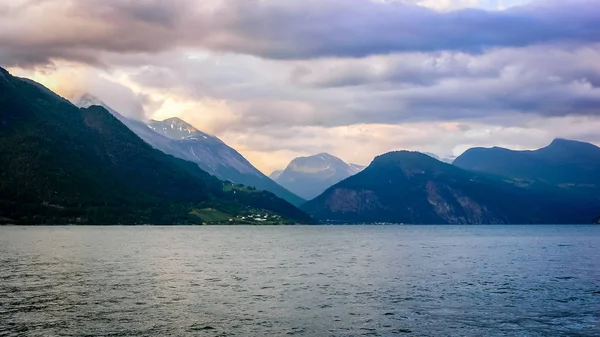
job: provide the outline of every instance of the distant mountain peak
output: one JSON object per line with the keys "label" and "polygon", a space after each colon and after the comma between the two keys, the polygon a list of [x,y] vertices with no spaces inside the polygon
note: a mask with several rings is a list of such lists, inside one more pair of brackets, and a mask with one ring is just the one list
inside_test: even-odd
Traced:
{"label": "distant mountain peak", "polygon": [[402,165],[406,165],[426,163],[436,163],[440,161],[427,154],[421,152],[404,150],[399,151],[392,151],[378,156],[373,160],[373,164],[394,162]]}
{"label": "distant mountain peak", "polygon": [[313,156],[324,160],[333,159],[340,159],[328,153],[324,152],[323,152]]}
{"label": "distant mountain peak", "polygon": [[420,158],[429,160],[433,157],[429,155],[421,152],[415,151],[403,150],[399,150],[397,151],[392,151],[379,155],[375,157],[375,160],[381,159],[392,158]]}
{"label": "distant mountain peak", "polygon": [[456,166],[464,169],[502,176],[510,179],[547,184],[562,188],[567,186],[571,188],[587,186],[600,186],[600,148],[593,144],[579,141],[557,138],[545,147],[535,150],[526,150],[522,151],[499,148],[486,149],[482,148],[469,149],[454,162]]}
{"label": "distant mountain peak", "polygon": [[294,171],[308,173],[315,173],[321,171],[335,169],[335,167],[345,167],[348,165],[341,159],[327,153],[320,153],[315,155],[310,156],[298,157],[292,160],[284,171]]}
{"label": "distant mountain peak", "polygon": [[187,128],[191,130],[198,130],[189,123],[177,117],[170,117],[172,118],[168,118],[162,121],[162,123],[167,123],[173,125],[178,125]]}
{"label": "distant mountain peak", "polygon": [[593,144],[588,143],[575,140],[572,140],[564,138],[556,138],[547,146],[550,147],[560,146],[579,145],[588,146],[592,145],[593,147]]}
{"label": "distant mountain peak", "polygon": [[319,196],[307,202],[302,208],[317,218],[336,223],[354,222],[359,223],[385,222],[390,223],[427,223],[434,224],[447,223],[458,224],[511,223],[570,223],[589,222],[598,212],[598,199],[590,198],[591,191],[587,190],[581,199],[564,191],[543,185],[521,185],[502,177],[468,171],[452,165],[441,162],[425,154],[408,151],[394,151],[376,157],[367,169],[332,186]]}
{"label": "distant mountain peak", "polygon": [[172,129],[174,128],[178,128],[181,130],[185,130],[190,134],[195,132],[199,130],[197,129],[189,123],[177,117],[171,117],[173,118],[169,118],[162,121],[163,124],[169,124]]}
{"label": "distant mountain peak", "polygon": [[552,143],[556,143],[573,142],[577,142],[579,141],[571,140],[566,138],[556,137],[558,138],[554,138],[552,142],[551,141],[551,145]]}
{"label": "distant mountain peak", "polygon": [[365,167],[358,165],[350,165],[339,158],[324,152],[315,155],[295,158],[290,163],[281,173],[277,172],[272,173],[270,177],[289,190],[306,199],[311,199],[322,193],[326,188],[361,171]]}
{"label": "distant mountain peak", "polygon": [[172,139],[179,140],[190,139],[195,137],[197,138],[199,137],[204,139],[213,138],[217,138],[199,130],[189,123],[177,117],[174,117],[163,120],[164,121],[151,120],[148,124],[149,127],[160,134]]}

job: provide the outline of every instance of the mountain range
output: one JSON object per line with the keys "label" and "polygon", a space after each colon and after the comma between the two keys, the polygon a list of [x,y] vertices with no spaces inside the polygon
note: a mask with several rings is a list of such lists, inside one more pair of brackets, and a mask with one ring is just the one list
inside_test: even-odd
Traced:
{"label": "mountain range", "polygon": [[[600,222],[600,148],[590,143],[559,139],[539,150],[517,151],[495,147],[469,149],[450,164],[436,159],[436,155],[405,151],[392,152],[376,157],[367,168],[347,163],[326,153],[294,159],[284,170],[274,172],[270,179],[262,174],[236,151],[214,136],[207,134],[178,118],[145,122],[126,117],[90,95],[83,95],[74,105],[36,82],[13,76],[0,67],[0,223],[37,224],[172,224],[227,223],[267,224],[282,223],[370,223],[377,222],[422,224],[561,223],[566,224]],[[306,203],[292,192],[311,200]]]}
{"label": "mountain range", "polygon": [[[422,224],[451,223],[457,224],[554,223],[591,223],[600,211],[600,200],[587,193],[568,193],[559,187],[536,181],[526,185],[502,176],[463,169],[457,166],[441,162],[428,155],[416,152],[399,151],[379,156],[363,171],[329,188],[321,195],[303,205],[302,209],[321,220],[331,222],[380,222]],[[589,144],[576,144],[587,148]],[[568,149],[560,147],[557,152]],[[568,153],[556,153],[562,156]]]}
{"label": "mountain range", "polygon": [[257,169],[238,152],[216,137],[200,131],[188,123],[178,118],[170,118],[163,121],[152,120],[147,123],[138,120],[127,118],[90,94],[85,94],[74,102],[78,107],[88,107],[94,105],[102,106],[106,109],[147,143],[157,149],[174,156],[198,164],[200,168],[220,179],[257,188],[257,189],[269,191],[297,206],[302,204],[306,201],[287,190],[270,179]]}
{"label": "mountain range", "polygon": [[271,193],[221,181],[199,168],[196,164],[171,156],[153,148],[134,133],[119,120],[125,117],[116,118],[103,107],[95,105],[80,109],[41,85],[30,80],[14,77],[0,67],[0,217],[3,221],[22,224],[175,224],[220,223],[248,219],[272,223],[300,222],[309,224],[313,220],[305,213]]}
{"label": "mountain range", "polygon": [[365,167],[354,164],[348,164],[336,157],[326,153],[323,153],[311,156],[295,158],[284,170],[273,172],[269,177],[282,186],[303,198],[309,200],[314,198],[321,194],[329,187],[361,171]]}
{"label": "mountain range", "polygon": [[555,139],[552,143],[541,149],[530,151],[516,151],[498,147],[488,148],[473,148],[466,151],[454,161],[454,165],[461,168],[474,171],[498,175],[518,182],[525,185],[537,182],[544,183],[568,189],[578,188],[582,189],[597,190],[600,185],[600,148],[592,144],[564,139]]}

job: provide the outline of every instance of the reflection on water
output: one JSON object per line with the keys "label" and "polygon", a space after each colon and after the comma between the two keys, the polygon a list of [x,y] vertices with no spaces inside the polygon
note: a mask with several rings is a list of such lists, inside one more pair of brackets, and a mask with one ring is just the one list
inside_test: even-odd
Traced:
{"label": "reflection on water", "polygon": [[0,336],[73,336],[96,335],[125,336],[254,336],[264,335],[329,336],[499,336],[600,335],[600,226],[481,226],[471,227],[449,226],[328,226],[317,227],[0,227]]}

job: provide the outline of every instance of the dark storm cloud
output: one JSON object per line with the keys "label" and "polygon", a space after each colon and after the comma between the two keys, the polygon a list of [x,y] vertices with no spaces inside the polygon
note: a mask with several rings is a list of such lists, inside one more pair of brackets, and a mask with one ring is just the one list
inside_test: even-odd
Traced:
{"label": "dark storm cloud", "polygon": [[289,1],[257,0],[224,1],[160,0],[137,1],[129,0],[45,0],[31,1],[12,6],[8,4],[0,5],[0,62],[5,64],[24,63],[43,63],[53,59],[72,59],[85,62],[99,62],[103,52],[123,53],[156,52],[182,47],[192,47],[246,54],[275,59],[307,59],[330,56],[347,57],[361,57],[369,55],[417,51],[427,52],[445,50],[477,53],[493,47],[516,47],[541,44],[562,44],[577,45],[600,41],[600,0],[547,1],[503,11],[489,11],[469,9],[447,12],[441,12],[405,3],[362,0],[293,0]]}
{"label": "dark storm cloud", "polygon": [[390,4],[360,0],[337,0],[323,1],[310,0],[302,2],[269,2],[241,1],[235,6],[228,7],[229,20],[225,21],[225,28],[244,40],[258,41],[255,45],[247,46],[239,45],[237,40],[218,40],[213,46],[221,49],[245,52],[273,58],[296,59],[326,56],[355,57],[398,52],[417,51],[458,50],[478,53],[489,47],[523,46],[546,43],[584,43],[600,40],[600,6],[598,1],[577,1],[545,2],[504,11],[488,11],[471,9],[442,13],[421,7],[395,3]]}
{"label": "dark storm cloud", "polygon": [[185,10],[191,5],[190,1],[178,0],[152,0],[142,1],[108,0],[97,1],[91,0],[44,0],[22,1],[12,6],[10,4],[19,0],[8,0],[0,9],[0,63],[9,66],[27,66],[50,63],[54,60],[67,60],[91,64],[97,66],[107,66],[102,60],[102,54],[106,52],[117,53],[153,53],[176,47],[179,39],[181,25],[184,21]]}

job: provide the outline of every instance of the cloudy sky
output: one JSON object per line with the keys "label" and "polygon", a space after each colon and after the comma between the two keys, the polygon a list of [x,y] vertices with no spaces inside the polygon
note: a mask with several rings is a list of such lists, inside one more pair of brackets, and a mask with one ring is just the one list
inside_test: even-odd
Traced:
{"label": "cloudy sky", "polygon": [[293,157],[328,152],[348,161],[367,165],[375,155],[398,149],[412,149],[436,153],[445,157],[458,155],[469,147],[498,145],[518,149],[541,148],[557,136],[600,144],[600,0],[129,0],[1,0],[0,5],[0,64],[15,74],[33,78],[70,99],[89,91],[128,117],[162,119],[177,115],[204,131],[215,134],[236,149],[267,174],[286,165]]}

